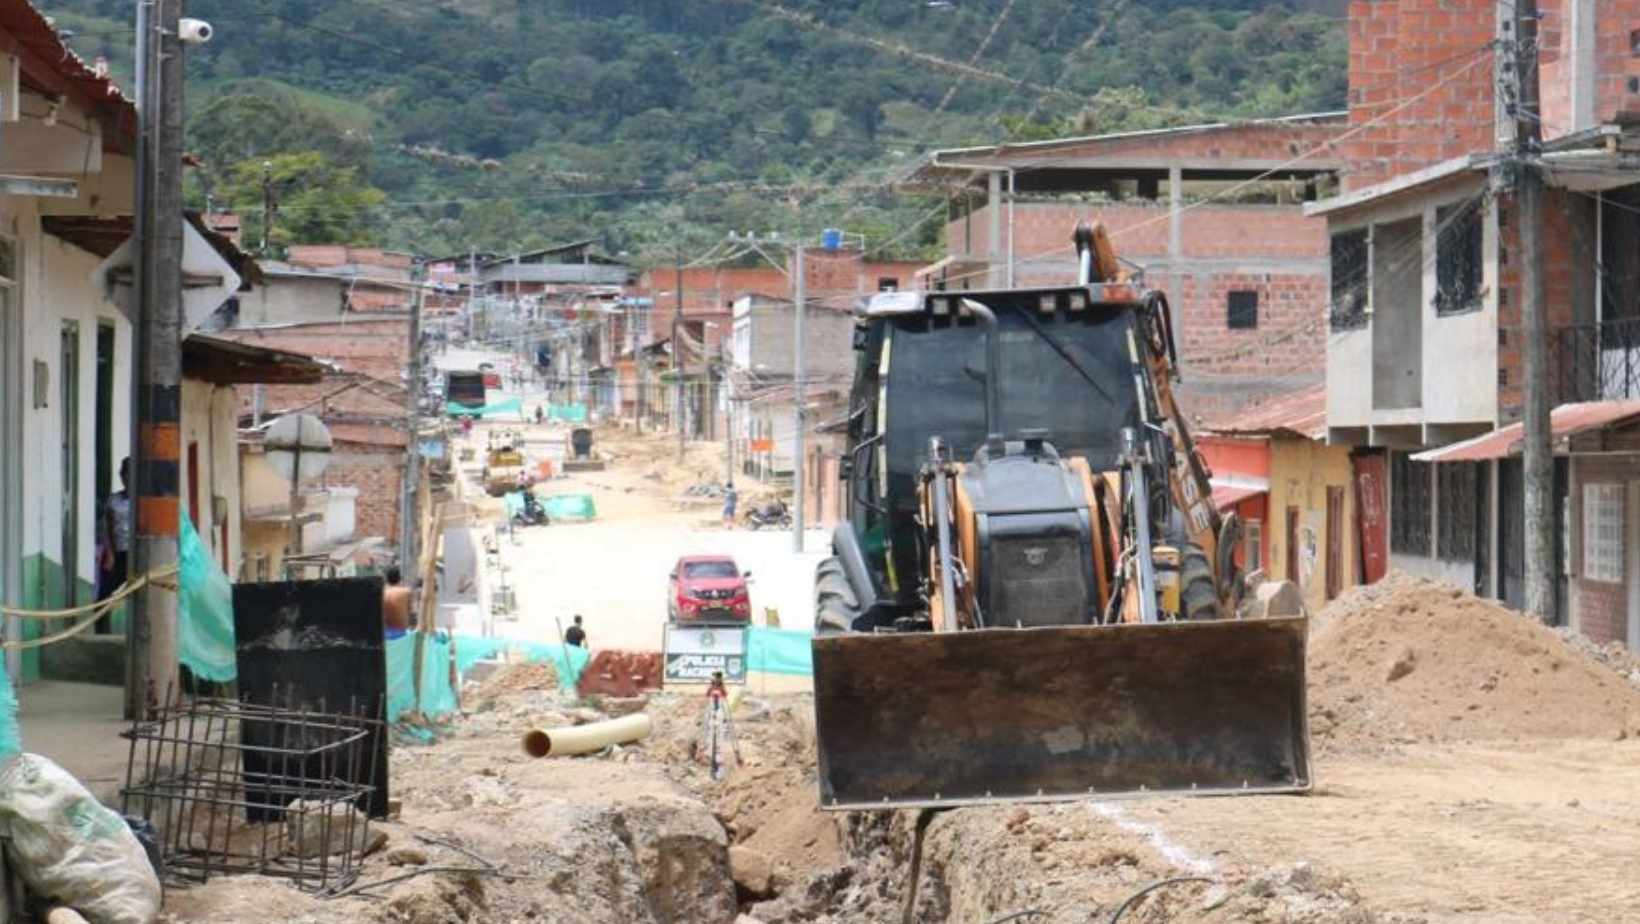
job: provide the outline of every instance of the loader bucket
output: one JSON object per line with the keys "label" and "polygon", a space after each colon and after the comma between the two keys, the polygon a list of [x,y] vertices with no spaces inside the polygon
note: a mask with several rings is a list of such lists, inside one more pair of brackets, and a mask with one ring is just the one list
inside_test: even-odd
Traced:
{"label": "loader bucket", "polygon": [[1162,794],[1305,792],[1311,783],[1305,696],[1305,618],[1299,617],[1204,622],[999,629],[954,632],[820,636],[813,645],[821,807],[831,809],[934,806]]}

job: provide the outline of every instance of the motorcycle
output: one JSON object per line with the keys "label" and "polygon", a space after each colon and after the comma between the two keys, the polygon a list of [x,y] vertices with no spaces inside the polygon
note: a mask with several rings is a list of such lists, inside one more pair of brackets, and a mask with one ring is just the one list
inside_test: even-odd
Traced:
{"label": "motorcycle", "polygon": [[766,526],[781,528],[791,528],[793,524],[791,513],[784,503],[779,501],[775,501],[760,507],[750,509],[745,517],[749,530],[756,531]]}
{"label": "motorcycle", "polygon": [[531,526],[546,525],[550,522],[543,506],[531,491],[525,491],[523,495],[523,507],[513,515],[512,521],[514,526]]}

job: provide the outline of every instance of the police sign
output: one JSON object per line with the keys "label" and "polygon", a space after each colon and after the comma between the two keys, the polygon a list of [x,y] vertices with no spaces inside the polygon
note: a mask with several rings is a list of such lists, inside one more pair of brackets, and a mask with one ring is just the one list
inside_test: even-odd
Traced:
{"label": "police sign", "polygon": [[746,633],[744,627],[706,626],[692,626],[669,624],[665,631],[663,683],[685,684],[710,682],[714,673],[721,672],[725,680],[731,682],[744,682],[746,675]]}

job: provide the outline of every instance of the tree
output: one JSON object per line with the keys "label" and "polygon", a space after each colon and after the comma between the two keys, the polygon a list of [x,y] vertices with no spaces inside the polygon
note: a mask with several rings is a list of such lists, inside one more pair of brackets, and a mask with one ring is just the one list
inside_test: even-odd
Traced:
{"label": "tree", "polygon": [[260,240],[264,182],[270,183],[276,208],[269,238],[274,245],[338,243],[343,244],[372,244],[375,228],[367,213],[386,199],[386,194],[362,181],[356,168],[340,165],[318,151],[274,155],[264,161],[252,159],[235,164],[217,188],[220,199],[246,216],[246,240]]}

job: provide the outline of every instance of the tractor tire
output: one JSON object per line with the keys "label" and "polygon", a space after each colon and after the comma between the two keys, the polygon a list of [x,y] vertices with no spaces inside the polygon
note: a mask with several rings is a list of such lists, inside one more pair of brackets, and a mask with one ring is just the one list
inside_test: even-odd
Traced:
{"label": "tractor tire", "polygon": [[1181,589],[1180,618],[1187,621],[1211,620],[1219,617],[1217,586],[1211,561],[1201,547],[1193,544],[1187,544],[1182,547]]}
{"label": "tractor tire", "polygon": [[817,566],[815,582],[815,633],[820,635],[852,632],[855,628],[855,621],[861,614],[858,598],[838,558],[834,556],[825,559]]}

